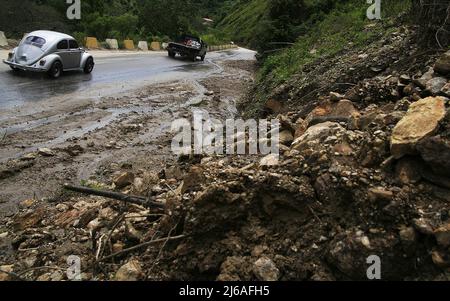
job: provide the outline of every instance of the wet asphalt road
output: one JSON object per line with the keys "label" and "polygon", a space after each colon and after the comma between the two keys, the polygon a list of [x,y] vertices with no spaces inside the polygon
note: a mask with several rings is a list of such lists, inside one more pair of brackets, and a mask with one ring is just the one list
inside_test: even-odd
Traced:
{"label": "wet asphalt road", "polygon": [[86,75],[81,72],[75,72],[65,73],[60,79],[52,80],[41,74],[34,74],[22,72],[16,73],[10,70],[8,66],[2,63],[0,65],[0,121],[8,118],[7,111],[18,109],[24,106],[39,106],[39,101],[46,100],[56,97],[60,101],[67,97],[74,98],[85,98],[111,96],[118,93],[138,88],[147,84],[158,83],[191,78],[199,78],[206,77],[210,73],[217,72],[219,67],[212,61],[217,60],[249,59],[254,56],[253,52],[243,49],[209,53],[205,62],[193,62],[180,58],[170,59],[165,52],[134,53],[112,53],[102,52],[97,55],[93,53],[96,63],[95,69],[91,75]]}

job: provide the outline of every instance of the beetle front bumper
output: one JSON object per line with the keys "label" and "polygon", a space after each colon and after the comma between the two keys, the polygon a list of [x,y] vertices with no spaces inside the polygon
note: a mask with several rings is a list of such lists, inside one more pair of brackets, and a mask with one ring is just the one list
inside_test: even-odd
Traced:
{"label": "beetle front bumper", "polygon": [[39,72],[45,72],[49,71],[45,69],[40,67],[36,66],[38,64],[32,65],[34,66],[23,65],[15,63],[5,60],[2,62],[14,68],[16,68],[24,71]]}

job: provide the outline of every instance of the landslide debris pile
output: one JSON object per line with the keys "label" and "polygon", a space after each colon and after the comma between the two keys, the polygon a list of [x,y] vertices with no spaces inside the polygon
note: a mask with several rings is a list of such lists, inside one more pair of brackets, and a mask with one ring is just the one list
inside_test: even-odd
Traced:
{"label": "landslide debris pile", "polygon": [[[7,221],[2,234],[2,265],[0,276],[4,279],[18,278],[48,280],[66,280],[67,256],[74,255],[81,257],[83,280],[367,280],[368,256],[380,256],[382,263],[382,279],[387,280],[447,280],[450,274],[450,52],[435,55],[424,54],[414,61],[414,66],[399,63],[393,68],[368,72],[366,67],[356,66],[352,71],[359,79],[350,88],[321,95],[314,104],[290,100],[289,110],[271,113],[281,121],[281,158],[275,165],[267,166],[272,158],[240,157],[202,157],[180,158],[179,163],[156,173],[125,171],[109,184],[130,194],[147,196],[154,201],[166,204],[164,211],[104,199],[67,195],[54,203],[32,200],[23,202],[21,212]],[[393,34],[393,41],[406,40],[410,35]],[[398,49],[386,47],[383,51],[386,58]],[[273,100],[270,104],[279,103],[283,107],[283,98]],[[103,184],[89,183],[97,188]]]}

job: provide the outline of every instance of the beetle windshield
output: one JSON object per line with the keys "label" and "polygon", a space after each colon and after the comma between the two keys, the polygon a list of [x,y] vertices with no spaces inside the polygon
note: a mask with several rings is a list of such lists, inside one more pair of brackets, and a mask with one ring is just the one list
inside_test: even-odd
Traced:
{"label": "beetle windshield", "polygon": [[46,41],[45,39],[40,37],[34,36],[30,36],[28,37],[27,37],[24,43],[30,45],[35,46],[41,48],[45,45]]}

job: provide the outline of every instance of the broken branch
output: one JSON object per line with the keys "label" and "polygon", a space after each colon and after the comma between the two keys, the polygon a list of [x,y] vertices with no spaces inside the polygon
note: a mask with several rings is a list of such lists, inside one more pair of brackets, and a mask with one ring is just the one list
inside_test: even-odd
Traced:
{"label": "broken branch", "polygon": [[147,247],[154,244],[163,243],[167,244],[170,241],[177,240],[187,237],[184,235],[180,235],[178,236],[170,237],[166,238],[158,239],[143,243],[121,251],[111,255],[105,257],[97,261],[98,262],[96,263],[105,261],[116,257],[130,252],[138,250],[142,248]]}
{"label": "broken branch", "polygon": [[99,190],[85,187],[77,186],[73,186],[68,184],[64,184],[64,189],[75,192],[80,193],[97,196],[108,198],[128,203],[143,206],[145,207],[164,208],[163,204],[157,202],[149,201],[146,199],[141,197],[126,195],[126,194],[108,191]]}

